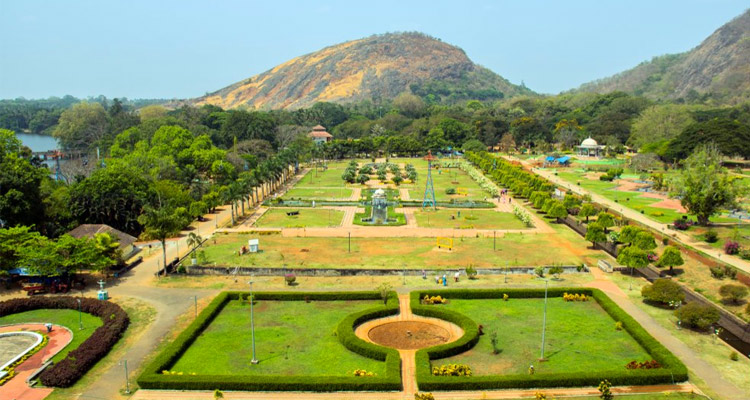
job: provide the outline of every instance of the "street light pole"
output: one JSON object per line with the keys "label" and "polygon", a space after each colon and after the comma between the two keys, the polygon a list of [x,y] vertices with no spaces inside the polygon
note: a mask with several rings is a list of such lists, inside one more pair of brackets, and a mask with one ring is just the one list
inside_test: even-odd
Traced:
{"label": "street light pole", "polygon": [[120,364],[124,366],[125,379],[126,387],[126,394],[131,394],[130,389],[128,377],[128,371],[127,360],[123,360]]}
{"label": "street light pole", "polygon": [[545,280],[545,298],[544,303],[543,326],[542,337],[541,354],[540,361],[544,360],[545,339],[546,327],[547,302],[548,280]]}
{"label": "street light pole", "polygon": [[83,330],[82,321],[82,312],[81,307],[82,309],[81,302],[81,298],[77,299],[78,304],[79,318],[79,330]]}
{"label": "street light pole", "polygon": [[195,317],[197,318],[198,311],[197,308],[197,296],[198,295],[194,296],[194,301]]}
{"label": "street light pole", "polygon": [[253,296],[252,287],[253,281],[249,281],[250,289],[250,297],[251,325],[252,347],[252,357],[251,364],[258,364],[259,362],[256,357],[256,347],[255,343],[254,324],[254,319],[253,300],[254,300]]}

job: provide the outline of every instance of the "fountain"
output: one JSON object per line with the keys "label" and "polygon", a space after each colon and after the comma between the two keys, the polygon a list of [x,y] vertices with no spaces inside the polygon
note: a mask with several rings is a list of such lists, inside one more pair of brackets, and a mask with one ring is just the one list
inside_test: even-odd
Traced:
{"label": "fountain", "polygon": [[374,225],[383,225],[389,222],[387,208],[388,210],[388,204],[386,194],[383,189],[378,189],[372,194],[371,212],[371,216],[368,218],[363,218],[362,221],[364,222],[368,222]]}

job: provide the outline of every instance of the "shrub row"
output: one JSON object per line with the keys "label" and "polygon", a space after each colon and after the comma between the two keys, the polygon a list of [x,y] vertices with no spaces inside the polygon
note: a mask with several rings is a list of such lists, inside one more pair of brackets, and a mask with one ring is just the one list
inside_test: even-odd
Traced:
{"label": "shrub row", "polygon": [[[181,334],[148,365],[138,379],[139,387],[147,389],[196,390],[215,390],[286,391],[361,391],[365,390],[376,391],[401,390],[400,371],[400,359],[397,351],[367,343],[354,335],[354,328],[365,321],[398,313],[398,301],[395,293],[389,294],[387,305],[376,307],[347,316],[337,327],[337,337],[346,348],[361,355],[386,362],[386,373],[384,377],[369,377],[365,379],[352,376],[341,377],[321,376],[261,376],[239,375],[165,375],[160,373],[164,370],[169,370],[195,340],[210,324],[230,300],[245,298],[250,292],[221,292]],[[381,300],[380,292],[255,292],[254,296],[256,300],[300,301]]]}
{"label": "shrub row", "polygon": [[[584,288],[552,288],[547,291],[549,297],[562,297],[563,293],[591,295],[603,309],[616,321],[621,321],[624,329],[663,367],[658,369],[638,370],[628,370],[621,366],[609,371],[595,371],[584,373],[548,373],[460,377],[432,376],[430,361],[458,354],[467,349],[467,337],[475,333],[466,330],[468,317],[455,312],[446,310],[439,306],[424,306],[419,304],[419,298],[425,295],[439,295],[451,299],[500,299],[507,294],[509,298],[544,298],[544,289],[501,289],[469,290],[465,289],[421,291],[412,293],[412,306],[415,314],[439,317],[459,324],[467,333],[456,342],[419,351],[416,355],[417,379],[420,390],[477,390],[511,388],[529,388],[595,386],[604,378],[616,385],[642,385],[659,384],[686,381],[688,377],[685,365],[648,333],[630,316],[599,290]],[[429,315],[422,312],[430,309]]]}
{"label": "shrub row", "polygon": [[[91,298],[82,298],[81,303],[81,311],[98,317],[103,321],[103,325],[96,329],[92,335],[75,349],[68,353],[64,359],[48,368],[39,375],[39,379],[45,386],[54,387],[70,387],[76,382],[95,364],[108,353],[113,346],[117,343],[129,325],[129,318],[126,312],[116,304]],[[78,299],[70,296],[55,296],[53,297],[39,297],[15,299],[0,302],[0,317],[17,313],[41,309],[67,309],[78,310]]]}

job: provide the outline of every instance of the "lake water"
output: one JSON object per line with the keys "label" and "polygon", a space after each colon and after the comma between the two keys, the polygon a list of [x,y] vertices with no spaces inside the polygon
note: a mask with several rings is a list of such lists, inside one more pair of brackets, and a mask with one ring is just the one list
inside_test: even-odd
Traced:
{"label": "lake water", "polygon": [[51,136],[35,134],[25,133],[16,133],[16,137],[22,141],[23,145],[27,146],[34,152],[39,152],[53,150],[58,148],[57,139]]}

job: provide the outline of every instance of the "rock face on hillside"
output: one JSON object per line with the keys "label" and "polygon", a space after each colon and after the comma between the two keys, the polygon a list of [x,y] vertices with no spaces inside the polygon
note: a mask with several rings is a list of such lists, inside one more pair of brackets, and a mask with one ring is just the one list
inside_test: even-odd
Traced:
{"label": "rock face on hillside", "polygon": [[717,30],[697,47],[685,53],[657,57],[634,68],[614,76],[582,85],[578,90],[582,91],[604,93],[618,90],[658,99],[690,98],[708,92],[718,99],[729,101],[750,98],[750,9]]}
{"label": "rock face on hillside", "polygon": [[373,36],[328,47],[313,53],[292,59],[265,72],[191,101],[195,104],[213,104],[225,108],[234,108],[243,105],[258,109],[292,109],[310,106],[316,102],[323,101],[344,103],[368,99],[383,99],[392,98],[407,90],[424,95],[432,94],[443,99],[480,98],[494,99],[532,92],[524,87],[513,85],[498,75],[473,63],[461,49],[417,32]]}

